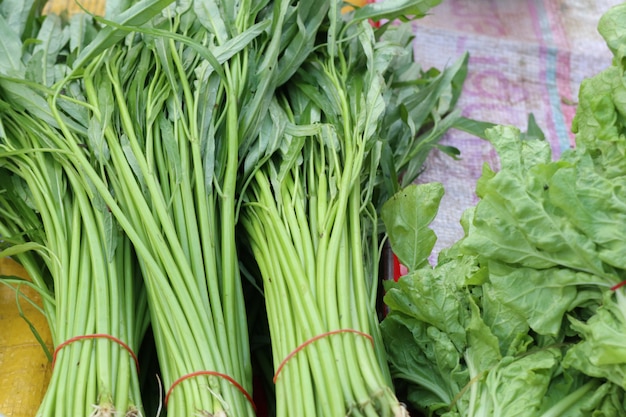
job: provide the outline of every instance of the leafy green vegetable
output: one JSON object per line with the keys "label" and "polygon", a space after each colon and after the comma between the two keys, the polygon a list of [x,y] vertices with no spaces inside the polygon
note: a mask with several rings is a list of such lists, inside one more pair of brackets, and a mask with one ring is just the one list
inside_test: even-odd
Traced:
{"label": "leafy green vegetable", "polygon": [[[381,213],[381,217],[386,227],[396,254],[401,262],[408,268],[412,270],[425,266],[436,242],[436,234],[428,227],[435,217],[444,191],[442,185],[438,183],[432,183],[421,187],[409,187],[403,190],[401,196],[397,195],[391,198],[385,205]],[[417,207],[421,206],[421,210],[410,211],[399,208],[399,204]],[[420,243],[417,247],[410,246],[411,243]],[[410,217],[403,217],[403,215],[410,215]]]}
{"label": "leafy green vegetable", "polygon": [[[43,299],[43,311],[47,317],[56,351],[50,383],[37,415],[92,415],[106,413],[122,413],[129,415],[144,412],[136,360],[121,345],[105,338],[72,340],[77,337],[105,334],[126,344],[131,353],[138,350],[149,323],[146,294],[131,243],[117,226],[103,201],[92,194],[91,185],[73,165],[67,162],[67,154],[53,145],[58,133],[54,128],[59,125],[41,94],[67,75],[68,69],[64,62],[69,54],[68,47],[84,42],[87,31],[85,27],[70,40],[69,30],[57,16],[40,17],[42,2],[1,2],[0,25],[2,48],[7,57],[0,66],[0,233],[4,243],[12,246],[2,252],[2,256],[12,255],[22,263]],[[85,112],[65,95],[60,99],[67,110],[80,110],[63,118],[69,127],[81,130],[77,121]],[[5,283],[15,285],[15,281],[8,279]]]}
{"label": "leafy green vegetable", "polygon": [[[386,204],[384,218],[393,248],[411,271],[396,283],[388,283],[385,300],[391,311],[381,325],[393,375],[408,400],[428,415],[455,416],[503,415],[510,416],[612,416],[625,414],[626,356],[623,340],[626,333],[626,297],[621,286],[626,278],[626,183],[625,86],[623,82],[626,35],[626,5],[612,8],[601,20],[598,28],[616,57],[611,67],[582,84],[574,126],[577,146],[553,162],[549,146],[530,121],[527,135],[511,127],[497,126],[486,129],[485,135],[499,154],[500,168],[496,172],[486,165],[476,187],[479,203],[465,212],[462,221],[466,236],[442,254],[433,268],[426,261],[433,244],[432,232],[424,231],[441,196],[430,194],[431,184],[414,186],[399,193]],[[417,228],[414,218],[423,219]]]}
{"label": "leafy green vegetable", "polygon": [[[132,26],[133,22],[146,16],[147,10],[136,7],[122,23],[104,22],[119,31],[97,36],[74,62],[72,73],[81,72],[84,76],[78,99],[90,110],[87,134],[74,134],[59,120],[63,135],[55,144],[71,153],[135,246],[146,284],[159,362],[166,390],[165,404],[172,415],[190,415],[198,410],[209,414],[246,415],[254,413],[251,397],[252,375],[246,314],[235,236],[241,144],[256,135],[256,118],[262,117],[276,86],[272,72],[255,74],[252,69],[261,71],[261,64],[275,69],[280,58],[282,33],[294,34],[297,22],[283,20],[290,1],[259,4],[253,14],[251,2],[230,2],[197,4],[163,11],[147,26]],[[137,32],[122,42],[114,42],[119,33]],[[62,109],[52,96],[52,109],[60,119]],[[179,378],[208,371],[178,384]],[[265,30],[274,31],[278,35],[271,38]],[[258,84],[256,74],[267,84]]]}
{"label": "leafy green vegetable", "polygon": [[[0,173],[0,235],[13,245],[2,254],[15,256],[26,269],[44,300],[44,309],[55,346],[79,336],[105,334],[121,340],[132,351],[138,350],[149,323],[145,289],[140,279],[128,280],[129,276],[139,276],[139,269],[129,241],[114,224],[106,207],[92,204],[89,187],[74,169],[57,163],[55,152],[40,148],[39,135],[51,132],[41,121],[39,126],[17,112],[4,111],[2,117],[5,130],[0,149]],[[125,413],[142,412],[143,402],[140,390],[137,364],[132,356],[117,344],[105,339],[76,340],[56,351],[51,380],[38,413],[42,416],[60,414],[88,415],[99,410],[118,410]]]}
{"label": "leafy green vegetable", "polygon": [[[404,10],[426,9],[432,2],[391,2],[359,9],[350,20],[343,20],[331,7],[326,24],[318,35],[322,43],[278,91],[260,131],[259,140],[275,152],[254,151],[244,165],[253,172],[242,207],[241,220],[258,268],[266,301],[276,385],[277,416],[405,415],[406,411],[394,395],[380,338],[376,303],[378,292],[379,217],[381,203],[401,187],[397,172],[407,172],[401,181],[409,181],[419,174],[423,160],[441,136],[460,116],[454,109],[466,71],[467,56],[441,72],[424,72],[413,60],[410,25],[390,25],[378,30],[372,28],[366,19],[375,10],[383,17]],[[406,229],[409,234],[422,233],[421,225],[429,222],[418,218]],[[407,255],[418,264],[423,261],[417,256]],[[321,368],[318,361],[330,358]]]}
{"label": "leafy green vegetable", "polygon": [[[576,292],[577,286],[587,285],[588,274],[573,273],[560,269],[547,269],[545,275],[534,269],[507,265],[476,254],[467,254],[462,241],[441,253],[437,267],[423,266],[412,270],[397,282],[386,283],[385,302],[391,311],[381,324],[393,376],[399,390],[413,406],[429,415],[454,416],[503,415],[529,416],[584,415],[605,408],[608,416],[623,412],[623,406],[614,398],[623,398],[622,388],[617,385],[603,382],[568,368],[566,359],[577,346],[571,330],[563,321],[563,315],[575,308],[598,302],[599,292],[592,289]],[[408,216],[422,210],[428,211],[434,200],[405,198],[406,194],[429,196],[421,188],[430,184],[408,187],[393,199],[386,208],[390,215]],[[400,233],[395,242],[406,250],[420,245],[420,238]],[[424,251],[433,244],[426,241],[416,253]],[[591,399],[588,393],[602,386]],[[393,235],[397,229],[388,226],[389,235]]]}

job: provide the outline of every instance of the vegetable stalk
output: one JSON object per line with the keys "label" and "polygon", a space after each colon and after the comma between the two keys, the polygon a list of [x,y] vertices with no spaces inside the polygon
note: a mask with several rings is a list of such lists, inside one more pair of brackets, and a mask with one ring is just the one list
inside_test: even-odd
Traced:
{"label": "vegetable stalk", "polygon": [[[129,241],[120,233],[105,205],[92,195],[89,186],[67,160],[66,156],[44,145],[55,132],[43,122],[16,111],[7,110],[2,113],[3,136],[0,155],[5,174],[3,178],[3,216],[1,234],[14,246],[13,251],[32,277],[40,292],[54,298],[44,303],[44,310],[49,322],[55,348],[51,380],[37,416],[71,415],[102,415],[143,413],[143,405],[139,389],[138,364],[135,356],[148,325],[147,306],[142,282],[138,277],[138,269]],[[29,248],[28,243],[38,243],[39,249],[36,254],[26,251],[19,253],[19,244]]]}

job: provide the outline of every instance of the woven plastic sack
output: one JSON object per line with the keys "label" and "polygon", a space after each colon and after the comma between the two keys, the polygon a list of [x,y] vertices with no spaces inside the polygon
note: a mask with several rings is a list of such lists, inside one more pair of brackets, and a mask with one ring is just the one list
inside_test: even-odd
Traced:
{"label": "woven plastic sack", "polygon": [[[50,376],[50,362],[42,347],[35,337],[29,326],[28,322],[21,317],[17,304],[16,291],[5,285],[0,285],[0,414],[9,417],[31,417],[35,415],[47,387]],[[45,317],[23,297],[27,297],[40,305],[40,297],[34,290],[26,286],[21,285],[19,300],[22,312],[32,324],[50,350],[52,345],[51,337]],[[27,274],[19,264],[8,258],[2,258],[0,262],[0,275],[27,278]]]}
{"label": "woven plastic sack", "polygon": [[70,14],[81,12],[82,10],[78,3],[87,10],[94,14],[102,16],[105,12],[105,0],[81,0],[79,3],[74,0],[52,0],[47,3],[44,13],[55,13],[60,15],[65,14]]}

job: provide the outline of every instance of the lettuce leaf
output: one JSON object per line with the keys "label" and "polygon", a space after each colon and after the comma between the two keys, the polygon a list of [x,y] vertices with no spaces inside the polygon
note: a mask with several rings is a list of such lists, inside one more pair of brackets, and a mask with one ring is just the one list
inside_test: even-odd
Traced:
{"label": "lettuce leaf", "polygon": [[[623,392],[619,386],[584,374],[576,369],[566,369],[563,358],[574,345],[562,331],[558,337],[543,337],[532,331],[528,319],[515,302],[502,303],[501,292],[510,298],[512,293],[491,284],[491,262],[486,267],[479,256],[464,254],[457,245],[445,252],[435,268],[423,267],[411,271],[396,282],[387,282],[385,300],[390,311],[381,326],[393,378],[406,400],[428,416],[515,416],[526,417],[618,415],[626,411],[621,404]],[[534,282],[511,284],[511,288],[523,289],[528,293],[520,295],[529,304],[539,295],[537,305],[545,301],[540,287],[533,295]],[[548,295],[547,306],[563,312],[577,297],[566,297],[560,302]],[[504,277],[507,266],[499,263],[500,272]],[[595,414],[604,407],[607,414]],[[566,284],[572,278],[563,274]]]}
{"label": "lettuce leaf", "polygon": [[[619,184],[601,181],[602,177],[578,154],[565,155],[562,160],[551,162],[542,143],[524,140],[515,128],[497,127],[486,132],[502,156],[498,173],[487,168],[477,187],[482,200],[464,216],[466,237],[441,253],[436,266],[430,267],[426,256],[432,249],[434,233],[427,229],[441,198],[438,185],[426,184],[411,186],[396,195],[385,207],[384,217],[393,250],[409,261],[409,273],[398,281],[386,283],[385,301],[390,312],[381,325],[392,373],[407,401],[429,416],[614,416],[625,414],[626,347],[623,343],[626,329],[626,298],[614,293],[609,287],[620,281],[625,268],[616,255],[621,249],[626,254],[626,234],[619,236],[621,224],[612,226],[610,218],[620,220],[626,211],[621,205]],[[580,219],[571,217],[591,210],[595,213]],[[596,198],[606,193],[603,203]]]}

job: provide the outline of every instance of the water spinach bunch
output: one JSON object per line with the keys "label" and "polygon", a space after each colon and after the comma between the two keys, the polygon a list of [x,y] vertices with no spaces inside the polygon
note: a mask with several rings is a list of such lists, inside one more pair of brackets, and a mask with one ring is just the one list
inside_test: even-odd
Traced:
{"label": "water spinach bunch", "polygon": [[[95,30],[92,20],[86,15],[76,16],[65,26],[57,15],[42,18],[34,2],[5,1],[0,4],[0,31],[3,41],[0,88],[0,232],[2,238],[1,256],[14,256],[28,272],[32,282],[11,278],[2,279],[3,284],[14,286],[17,292],[22,285],[31,285],[42,295],[42,310],[49,324],[54,350],[44,346],[52,363],[51,379],[37,416],[73,415],[141,415],[144,409],[140,387],[137,353],[149,323],[146,294],[132,246],[115,221],[103,200],[96,195],[78,167],[71,162],[71,155],[56,145],[61,136],[43,95],[52,94],[54,84],[67,74],[68,67],[62,64],[72,51],[76,52]],[[73,129],[87,131],[76,119],[64,118]],[[63,98],[65,109],[77,108],[75,100]]]}
{"label": "water spinach bunch", "polygon": [[[55,333],[55,352],[69,337],[96,332],[126,340],[130,338],[114,333],[120,317],[133,320],[127,327],[134,337],[136,326],[145,331],[146,315],[133,312],[135,304],[145,307],[141,297],[132,298],[121,314],[107,306],[111,300],[126,299],[125,293],[107,290],[108,285],[122,289],[143,283],[140,275],[130,268],[108,266],[114,246],[111,237],[121,232],[133,243],[146,286],[152,325],[171,414],[188,416],[200,410],[211,414],[253,415],[253,406],[246,397],[251,388],[251,374],[247,357],[247,327],[235,256],[233,207],[238,137],[232,126],[237,123],[237,101],[247,66],[239,64],[227,77],[222,65],[271,24],[268,18],[244,34],[228,33],[237,39],[228,41],[202,26],[215,11],[218,4],[183,2],[168,8],[171,1],[144,1],[134,5],[112,20],[87,43],[54,46],[21,59],[42,64],[43,79],[34,79],[18,58],[2,74],[3,97],[14,100],[3,107],[3,165],[26,183],[26,196],[36,196],[35,215],[43,218],[41,247],[54,265],[52,288],[64,315],[48,314],[53,328],[58,319],[65,328]],[[97,341],[75,342],[59,351],[52,383],[39,415],[110,415],[127,410],[110,379],[129,385],[133,380],[129,375],[113,372],[121,354],[102,336]],[[51,16],[44,19],[44,28],[56,22],[53,33],[41,36],[44,42],[59,36],[66,41],[82,36],[85,26],[62,26],[59,18]],[[22,43],[9,24],[21,8],[1,22],[8,37],[6,56],[21,57]],[[232,21],[231,33],[255,19],[250,4],[244,3],[237,25]],[[2,234],[24,239],[29,236],[16,226]],[[149,20],[152,34],[129,34]],[[230,141],[211,142],[218,128]],[[85,380],[86,366],[95,361],[101,374],[93,370]],[[56,380],[78,381],[74,390],[69,390]],[[207,81],[191,95],[188,76],[197,84]],[[9,183],[7,195],[18,195],[21,190]],[[127,341],[132,354],[138,347],[136,338]],[[75,370],[80,345],[83,368]],[[174,389],[176,379],[186,375],[191,376]],[[45,157],[33,175],[30,167]],[[220,158],[217,175],[213,175],[214,161]],[[108,268],[119,274],[108,278]],[[103,347],[90,356],[93,346]],[[119,244],[119,255],[128,255]],[[83,313],[97,311],[96,318]],[[79,321],[68,315],[81,314]]]}
{"label": "water spinach bunch", "polygon": [[[378,29],[371,26],[369,18],[389,18],[424,15],[433,2],[405,2],[402,9],[383,2],[358,9],[348,20],[338,14],[337,4],[330,8],[318,46],[293,77],[278,90],[261,129],[259,141],[277,144],[277,151],[246,165],[253,172],[244,197],[241,218],[264,291],[271,340],[277,416],[404,416],[408,413],[394,394],[378,327],[378,270],[381,231],[378,215],[381,204],[401,186],[401,181],[411,182],[419,172],[414,163],[430,151],[446,129],[460,119],[453,109],[465,74],[465,57],[441,73],[425,73],[413,59],[410,25],[384,25]],[[399,179],[398,172],[405,172],[406,177]]]}

